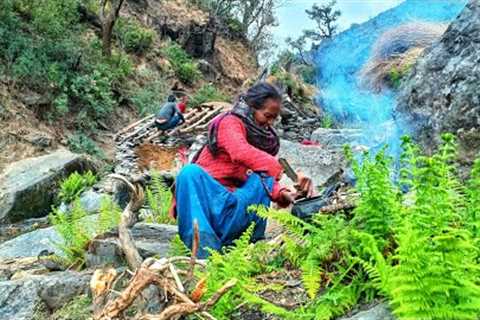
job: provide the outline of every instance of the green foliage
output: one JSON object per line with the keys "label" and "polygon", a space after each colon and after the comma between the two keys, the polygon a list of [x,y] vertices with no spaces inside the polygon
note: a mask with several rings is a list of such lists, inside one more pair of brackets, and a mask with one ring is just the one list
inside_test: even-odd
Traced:
{"label": "green foliage", "polygon": [[170,209],[173,197],[171,190],[167,187],[162,179],[161,175],[157,172],[152,172],[152,181],[150,186],[146,190],[146,196],[148,207],[152,210],[152,215],[145,217],[147,221],[155,223],[170,224],[176,224],[173,218],[169,216],[169,209]]}
{"label": "green foliage", "polygon": [[69,203],[75,200],[84,191],[95,184],[98,178],[90,171],[85,172],[87,173],[81,174],[77,172],[72,173],[69,177],[61,182],[60,187],[60,191],[58,196],[59,200],[64,202]]}
{"label": "green foliage", "polygon": [[77,133],[69,137],[67,143],[69,148],[72,152],[79,153],[83,153],[91,155],[101,159],[105,159],[105,154],[98,146],[95,142],[83,133],[77,132]]}
{"label": "green foliage", "polygon": [[62,241],[55,244],[62,252],[65,259],[68,265],[80,268],[84,266],[86,249],[88,242],[97,235],[102,234],[112,229],[118,225],[121,215],[121,209],[114,203],[112,199],[105,196],[102,200],[98,217],[92,216],[87,216],[87,212],[83,209],[78,198],[73,202],[69,211],[64,212],[55,207],[49,216],[49,220],[62,239]]}
{"label": "green foliage", "polygon": [[135,20],[122,18],[120,17],[116,23],[114,33],[119,40],[121,46],[126,52],[140,54],[145,53],[151,46],[153,44],[155,33],[154,31],[148,28],[143,27],[139,22]]}
{"label": "green foliage", "polygon": [[[470,208],[477,206],[475,192],[466,191],[456,176],[455,160],[456,156],[456,146],[454,137],[449,134],[443,136],[444,143],[433,156],[422,156],[408,138],[404,140],[404,154],[402,158],[403,169],[401,183],[410,188],[408,194],[389,204],[389,208],[381,207],[380,210],[390,210],[394,214],[390,228],[393,232],[393,242],[396,248],[393,254],[386,256],[374,235],[362,235],[363,250],[367,257],[362,263],[365,269],[381,291],[389,298],[394,314],[400,319],[475,319],[480,311],[480,286],[477,279],[479,270],[478,262],[479,254],[472,231],[476,228],[476,221],[471,225]],[[469,186],[475,185],[477,167],[474,166]],[[372,207],[371,214],[376,215],[375,211]]]}
{"label": "green foliage", "polygon": [[191,107],[198,106],[206,102],[217,101],[223,101],[227,102],[231,99],[219,90],[212,84],[206,84],[196,91],[193,97],[189,101],[189,106]]}
{"label": "green foliage", "polygon": [[201,77],[201,73],[198,68],[198,65],[194,61],[183,49],[183,48],[176,43],[171,43],[170,45],[164,48],[163,52],[166,57],[171,64],[175,73],[179,79],[183,82],[187,84],[192,84]]}
{"label": "green foliage", "polygon": [[42,94],[48,99],[50,107],[41,115],[47,119],[54,120],[69,113],[73,115],[67,119],[78,129],[91,130],[97,126],[97,121],[108,117],[118,103],[115,90],[131,71],[131,63],[125,55],[115,52],[112,57],[103,57],[101,53],[101,41],[95,36],[86,36],[87,30],[78,20],[78,0],[43,0],[39,1],[25,0],[7,0],[2,2],[0,10],[0,64],[4,73],[12,86],[25,87]]}
{"label": "green foliage", "polygon": [[333,119],[330,115],[326,114],[322,117],[321,123],[321,127],[324,128],[332,128],[334,123],[333,124]]}
{"label": "green foliage", "polygon": [[96,224],[96,234],[102,234],[113,229],[114,228],[119,225],[122,213],[121,208],[113,201],[111,197],[106,197],[106,196],[102,198],[100,206],[98,218]]}
{"label": "green foliage", "polygon": [[62,239],[62,242],[55,244],[63,253],[69,264],[81,267],[84,263],[86,246],[91,238],[93,237],[93,230],[86,227],[87,214],[81,205],[78,199],[73,202],[70,212],[64,212],[58,209],[53,209],[53,211],[49,217],[50,221]]}
{"label": "green foliage", "polygon": [[169,256],[173,257],[180,256],[187,256],[187,257],[191,255],[191,251],[190,250],[183,242],[178,234],[171,240],[170,245]]}
{"label": "green foliage", "polygon": [[259,246],[249,243],[254,229],[253,223],[236,242],[235,240],[235,245],[224,250],[223,254],[212,250],[208,260],[207,269],[205,274],[207,291],[203,299],[207,299],[230,280],[235,279],[238,281],[235,287],[224,295],[220,301],[215,305],[211,311],[214,316],[219,319],[230,319],[229,314],[242,302],[247,302],[251,305],[257,305],[265,312],[280,315],[288,315],[288,311],[278,307],[256,295],[256,292],[260,291],[262,287],[255,279],[254,275],[260,273],[263,269],[263,264],[259,263],[258,258],[265,255],[259,249],[265,250],[266,246]]}
{"label": "green foliage", "polygon": [[141,116],[144,116],[158,112],[160,97],[166,97],[169,90],[167,80],[158,75],[155,75],[152,71],[148,71],[141,74],[143,85],[135,85],[129,94],[129,97],[132,103],[136,108]]}
{"label": "green foliage", "polygon": [[352,167],[357,179],[356,190],[362,195],[354,211],[354,217],[352,222],[358,226],[357,228],[374,236],[383,250],[389,243],[392,232],[391,228],[394,215],[398,212],[400,207],[398,194],[399,192],[392,183],[392,178],[390,174],[391,164],[392,160],[385,156],[385,149],[383,149],[372,159],[367,156],[364,157],[361,165],[354,161]]}

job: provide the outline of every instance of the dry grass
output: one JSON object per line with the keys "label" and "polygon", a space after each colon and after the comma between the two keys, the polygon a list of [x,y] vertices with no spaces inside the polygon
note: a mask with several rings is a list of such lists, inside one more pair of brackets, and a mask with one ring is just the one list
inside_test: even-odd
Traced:
{"label": "dry grass", "polygon": [[446,29],[447,25],[422,22],[411,22],[389,30],[382,34],[373,47],[371,57],[360,72],[359,76],[362,86],[372,90],[378,92],[387,87],[392,87],[392,82],[390,78],[392,72],[397,72],[401,74],[408,71],[410,68],[422,54],[424,49],[432,45],[435,41],[439,39]]}

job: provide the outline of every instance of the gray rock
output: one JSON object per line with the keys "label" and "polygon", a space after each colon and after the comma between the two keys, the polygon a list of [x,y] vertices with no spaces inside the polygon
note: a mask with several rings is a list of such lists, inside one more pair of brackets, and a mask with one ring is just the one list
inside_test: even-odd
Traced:
{"label": "gray rock", "polygon": [[105,195],[99,193],[94,191],[95,190],[89,190],[83,193],[82,193],[79,200],[81,205],[83,209],[89,213],[96,213],[100,210],[101,202]]}
{"label": "gray rock", "polygon": [[56,243],[60,243],[62,239],[54,229],[53,227],[43,229],[39,229],[19,236],[15,238],[0,244],[0,258],[8,258],[31,257],[37,256],[41,251],[46,250],[51,252],[60,253],[60,252],[54,244]]}
{"label": "gray rock", "polygon": [[[56,254],[61,255],[62,253],[55,244],[61,243],[62,239],[59,234],[55,231],[54,227],[47,227],[49,228],[40,229],[24,234],[0,244],[0,258],[12,258],[33,257],[38,256],[40,252],[47,250]],[[83,218],[86,227],[94,228],[96,219],[97,219],[98,215],[93,215]]]}
{"label": "gray rock", "polygon": [[[317,186],[321,186],[331,178],[336,175],[340,175],[343,171],[345,167],[345,162],[343,157],[343,153],[329,150],[327,150],[323,147],[313,146],[306,146],[299,143],[289,142],[291,141],[281,140],[281,146],[279,154],[279,157],[285,158],[290,164],[294,170],[301,171],[312,179],[314,184]],[[281,183],[288,185],[294,184],[284,177]]]}
{"label": "gray rock", "polygon": [[59,181],[75,171],[82,172],[95,169],[91,161],[81,156],[70,152],[64,149],[60,149],[50,154],[40,157],[27,159],[11,164],[0,178],[0,222],[16,222],[24,219],[45,216],[50,210]]}
{"label": "gray rock", "polygon": [[417,137],[419,142],[429,151],[438,146],[441,133],[448,132],[456,134],[459,139],[460,149],[460,156],[465,165],[469,165],[480,150],[480,96],[479,92],[480,74],[480,2],[476,0],[471,0],[459,16],[449,27],[441,40],[428,49],[422,58],[418,60],[412,71],[401,87],[395,116],[400,120],[405,121],[412,126],[413,136]]}
{"label": "gray rock", "polygon": [[359,312],[354,315],[350,317],[345,317],[338,319],[341,320],[392,320],[396,319],[394,318],[389,310],[388,306],[384,304],[379,304],[367,310]]}
{"label": "gray rock", "polygon": [[334,149],[341,150],[344,144],[351,144],[360,141],[362,138],[362,130],[358,129],[337,129],[319,128],[313,132],[311,136],[311,140],[317,142],[326,147],[330,149]]}
{"label": "gray rock", "polygon": [[5,320],[32,320],[36,310],[46,308],[53,311],[61,307],[75,297],[88,292],[90,274],[67,271],[40,276],[32,276],[19,280],[0,282],[0,319]]}

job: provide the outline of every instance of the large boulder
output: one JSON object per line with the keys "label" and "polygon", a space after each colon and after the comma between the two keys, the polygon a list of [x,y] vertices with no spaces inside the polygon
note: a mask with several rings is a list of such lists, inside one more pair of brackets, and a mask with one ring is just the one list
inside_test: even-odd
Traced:
{"label": "large boulder", "polygon": [[471,0],[458,17],[449,27],[439,42],[426,51],[425,55],[418,60],[411,73],[402,86],[396,111],[396,116],[412,125],[413,134],[424,147],[429,151],[438,146],[441,133],[448,132],[456,134],[459,139],[460,147],[460,155],[464,165],[469,165],[480,149],[480,96],[479,92],[480,74],[480,2],[476,0]]}
{"label": "large boulder", "polygon": [[52,311],[58,309],[78,295],[87,293],[91,275],[87,273],[81,273],[69,271],[37,276],[31,276],[18,280],[0,282],[0,319],[5,320],[29,320],[34,319],[35,315],[38,310],[48,310]]}
{"label": "large boulder", "polygon": [[311,136],[311,140],[319,143],[323,146],[329,149],[337,150],[341,150],[345,144],[350,144],[357,143],[362,139],[363,135],[363,131],[359,129],[339,129],[319,128],[314,131]]}
{"label": "large boulder", "polygon": [[[308,176],[312,178],[314,185],[319,186],[323,185],[333,177],[341,175],[346,165],[342,152],[336,151],[328,150],[320,146],[306,146],[299,143],[292,142],[285,140],[281,140],[281,146],[279,154],[279,157],[284,158],[289,162],[293,169],[301,171]],[[284,178],[285,180],[281,182],[287,185],[291,185],[291,182]]]}
{"label": "large boulder", "polygon": [[82,172],[95,169],[93,163],[86,158],[80,155],[72,153],[64,149],[60,149],[48,155],[27,159],[13,163],[8,167],[0,178],[0,223],[7,222],[16,222],[24,219],[44,216],[49,213],[57,188],[59,182],[71,173],[75,171]]}

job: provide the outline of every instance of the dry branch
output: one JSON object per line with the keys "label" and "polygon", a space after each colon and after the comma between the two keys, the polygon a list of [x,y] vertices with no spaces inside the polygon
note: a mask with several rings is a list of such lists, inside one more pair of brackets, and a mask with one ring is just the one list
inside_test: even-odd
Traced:
{"label": "dry branch", "polygon": [[118,229],[120,243],[122,250],[124,253],[129,266],[132,270],[136,270],[141,264],[142,260],[129,229],[136,221],[136,216],[135,212],[139,210],[142,207],[144,199],[144,195],[143,188],[138,184],[132,184],[127,179],[119,175],[113,174],[109,176],[123,182],[128,186],[130,197],[130,201],[122,213],[120,223]]}

